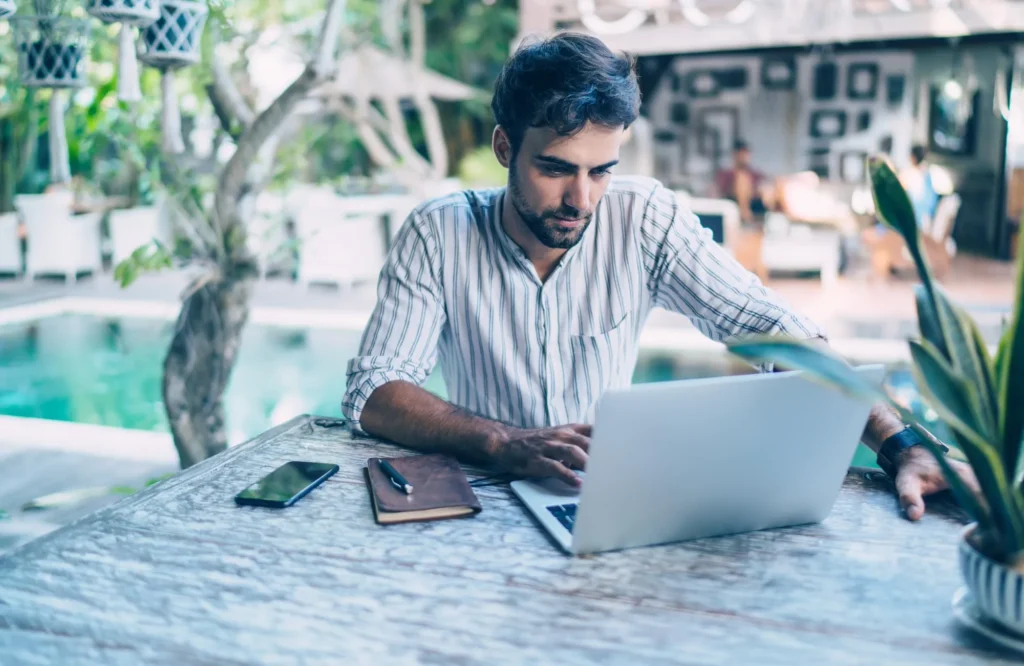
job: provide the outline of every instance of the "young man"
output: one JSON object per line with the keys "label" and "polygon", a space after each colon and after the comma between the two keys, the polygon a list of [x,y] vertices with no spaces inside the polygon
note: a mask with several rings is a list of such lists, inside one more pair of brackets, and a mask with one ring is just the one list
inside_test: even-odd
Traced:
{"label": "young man", "polygon": [[[637,352],[637,340],[651,308],[660,306],[686,315],[704,334],[718,341],[755,332],[814,338],[823,336],[817,326],[796,314],[716,244],[672,192],[650,178],[611,178],[625,130],[637,117],[640,99],[631,59],[613,53],[595,37],[565,34],[517,50],[497,80],[492,105],[498,125],[492,139],[494,153],[509,172],[507,188],[457,193],[419,205],[402,227],[381,273],[377,304],[363,337],[359,355],[350,362],[343,412],[364,431],[419,450],[443,452],[525,477],[555,476],[575,485],[586,463],[595,404],[605,389],[629,386]],[[937,465],[922,446],[911,446],[902,422],[881,406],[873,411],[865,439],[876,451],[888,440],[903,504],[914,520],[923,513],[922,495],[945,487]],[[420,387],[439,358],[452,402],[446,402]]]}
{"label": "young man", "polygon": [[715,195],[733,200],[739,205],[742,219],[745,223],[750,223],[763,216],[767,209],[763,194],[768,179],[762,173],[752,166],[751,152],[747,143],[741,139],[736,141],[733,147],[733,167],[717,172],[715,179]]}

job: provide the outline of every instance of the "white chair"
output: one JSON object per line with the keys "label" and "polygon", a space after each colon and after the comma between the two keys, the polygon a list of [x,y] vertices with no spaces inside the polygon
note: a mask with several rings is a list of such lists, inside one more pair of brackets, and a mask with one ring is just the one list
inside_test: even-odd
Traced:
{"label": "white chair", "polygon": [[26,276],[31,279],[39,275],[63,275],[67,281],[74,282],[81,272],[99,273],[102,265],[100,241],[100,217],[98,213],[76,216],[71,215],[73,194],[69,192],[55,192],[41,195],[20,195],[15,198],[15,205],[19,210],[26,225],[28,239]]}
{"label": "white chair", "polygon": [[735,245],[739,238],[741,229],[741,217],[739,208],[735,201],[727,199],[691,197],[688,192],[676,191],[677,198],[680,204],[687,206],[699,218],[703,217],[712,218],[720,218],[722,222],[722,245],[733,250]]}
{"label": "white chair", "polygon": [[365,212],[365,206],[347,204],[346,198],[320,191],[310,194],[296,215],[296,230],[300,239],[298,281],[306,286],[312,283],[329,283],[344,287],[363,282],[376,282],[387,252],[380,212]]}
{"label": "white chair", "polygon": [[260,278],[265,279],[270,271],[276,268],[280,268],[289,263],[286,259],[288,236],[286,228],[287,214],[287,204],[284,197],[275,193],[264,192],[260,194],[249,210],[243,214],[247,229],[246,243],[249,250],[257,260]]}
{"label": "white chair", "polygon": [[836,283],[838,279],[842,253],[842,235],[838,230],[819,225],[791,224],[782,214],[773,214],[766,221],[766,228],[761,250],[763,263],[767,271],[799,271],[818,272],[822,286],[830,286]]}
{"label": "white chair", "polygon": [[166,244],[168,239],[162,237],[161,228],[161,212],[159,207],[152,206],[148,207],[137,207],[129,209],[111,210],[109,218],[109,227],[111,242],[112,262],[115,266],[130,256],[136,249],[157,239]]}
{"label": "white chair", "polygon": [[22,269],[22,263],[20,241],[18,237],[18,216],[14,213],[0,215],[0,273],[12,273],[19,276]]}

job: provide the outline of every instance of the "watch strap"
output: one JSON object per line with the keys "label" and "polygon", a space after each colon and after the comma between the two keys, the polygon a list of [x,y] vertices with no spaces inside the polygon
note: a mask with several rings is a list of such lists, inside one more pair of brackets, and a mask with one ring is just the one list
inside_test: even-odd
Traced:
{"label": "watch strap", "polygon": [[[876,459],[879,466],[890,478],[895,479],[898,471],[898,463],[900,454],[904,451],[915,446],[920,446],[924,444],[922,438],[912,429],[908,426],[886,439],[878,453]],[[948,447],[936,442],[943,452],[948,452]]]}

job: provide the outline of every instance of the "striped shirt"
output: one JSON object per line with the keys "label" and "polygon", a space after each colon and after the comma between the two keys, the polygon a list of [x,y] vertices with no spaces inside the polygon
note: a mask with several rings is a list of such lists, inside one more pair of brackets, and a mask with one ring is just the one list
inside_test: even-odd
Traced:
{"label": "striped shirt", "polygon": [[505,232],[500,221],[505,188],[465,191],[426,202],[415,209],[399,231],[380,275],[377,303],[362,338],[359,354],[348,363],[348,388],[342,404],[344,415],[357,425],[370,393],[384,384],[399,379],[422,385],[439,360],[451,402],[478,415],[520,427],[539,427],[592,422],[597,401],[605,390],[629,386],[637,356],[638,338],[653,306],[684,314],[703,334],[717,341],[752,333],[781,333],[803,338],[822,336],[816,325],[797,315],[718,245],[692,212],[678,202],[674,193],[648,177],[617,177],[612,180],[581,240],[567,252],[544,283],[523,251]]}

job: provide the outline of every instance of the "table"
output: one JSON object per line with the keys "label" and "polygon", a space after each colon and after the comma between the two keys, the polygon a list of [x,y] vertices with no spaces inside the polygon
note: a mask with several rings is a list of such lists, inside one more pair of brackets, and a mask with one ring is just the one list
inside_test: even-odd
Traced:
{"label": "table", "polygon": [[[850,473],[830,518],[818,525],[580,557],[558,552],[504,485],[477,489],[484,511],[474,518],[380,527],[374,524],[361,469],[368,456],[402,453],[398,448],[302,416],[0,558],[0,663],[5,664],[392,664],[426,663],[803,664],[946,664],[1017,663],[1014,657],[955,625],[948,604],[959,583],[955,550],[962,519],[957,510],[936,508],[919,525],[902,521],[884,480],[862,473]],[[232,497],[243,487],[290,458],[338,462],[342,471],[293,507],[282,510],[235,506]]]}

